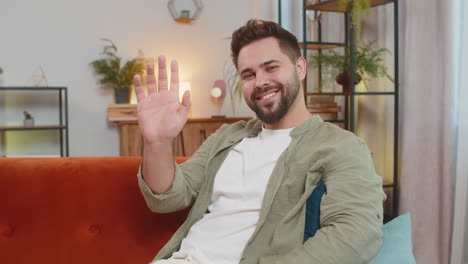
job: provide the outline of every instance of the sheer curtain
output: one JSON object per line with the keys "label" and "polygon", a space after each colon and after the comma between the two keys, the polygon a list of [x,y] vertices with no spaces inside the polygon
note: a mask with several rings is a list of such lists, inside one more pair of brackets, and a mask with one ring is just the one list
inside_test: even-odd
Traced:
{"label": "sheer curtain", "polygon": [[468,127],[468,90],[466,84],[468,81],[468,51],[463,48],[468,46],[468,3],[461,1],[454,8],[459,11],[455,13],[455,20],[460,32],[458,44],[456,48],[459,52],[458,61],[454,64],[459,67],[457,79],[457,90],[456,97],[458,100],[458,111],[456,115],[457,125],[457,161],[455,183],[455,196],[454,223],[452,245],[452,253],[451,264],[468,264],[468,172],[468,165],[466,161],[468,160]]}
{"label": "sheer curtain", "polygon": [[458,14],[455,7],[463,0],[410,0],[400,1],[402,13],[401,42],[402,57],[401,108],[401,174],[400,213],[411,212],[413,224],[413,248],[417,263],[434,264],[449,264],[452,228],[453,198],[453,177],[455,173],[456,157],[456,138],[457,76],[459,69],[456,64],[460,49],[457,45],[458,33],[455,19]]}
{"label": "sheer curtain", "polygon": [[[456,133],[462,133],[457,127],[458,92],[461,87],[458,80],[462,75],[460,71],[461,51],[464,46],[460,45],[460,17],[463,17],[460,8],[466,0],[398,0],[399,5],[400,45],[400,156],[400,213],[412,212],[413,248],[417,263],[432,264],[448,264],[450,260],[453,219],[453,190],[455,182],[457,153],[461,146]],[[388,8],[384,8],[372,19],[382,25],[373,32],[365,32],[366,28],[363,28],[364,37],[377,38],[378,42],[386,47],[392,48],[385,44],[393,38],[393,28],[385,25],[385,21],[393,21]],[[295,0],[284,11],[289,11],[293,22],[290,29],[295,33],[300,32],[300,0]],[[367,139],[371,146],[373,140]],[[459,254],[463,255],[463,247]],[[359,105],[365,105],[364,101]],[[377,111],[383,111],[383,107]]]}

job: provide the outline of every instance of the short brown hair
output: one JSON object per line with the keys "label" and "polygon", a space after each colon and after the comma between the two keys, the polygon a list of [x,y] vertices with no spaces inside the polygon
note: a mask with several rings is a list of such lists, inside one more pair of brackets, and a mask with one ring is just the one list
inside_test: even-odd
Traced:
{"label": "short brown hair", "polygon": [[233,62],[236,67],[238,66],[238,58],[240,50],[245,46],[255,41],[269,37],[273,37],[278,40],[280,48],[290,59],[294,64],[301,55],[299,45],[296,37],[291,33],[283,28],[275,22],[251,19],[243,26],[233,32],[231,42],[231,54]]}

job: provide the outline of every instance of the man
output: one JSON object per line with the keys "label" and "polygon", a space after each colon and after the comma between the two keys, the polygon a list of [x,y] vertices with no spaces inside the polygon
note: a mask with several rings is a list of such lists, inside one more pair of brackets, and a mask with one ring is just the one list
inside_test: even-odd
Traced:
{"label": "man", "polygon": [[[191,206],[191,211],[185,222],[156,257],[156,264],[191,263],[205,264],[238,263],[254,264],[295,263],[319,264],[328,263],[366,263],[374,257],[381,246],[382,202],[385,197],[380,176],[376,174],[370,153],[365,144],[352,134],[322,120],[318,116],[312,117],[306,107],[301,82],[306,76],[306,61],[300,55],[297,39],[274,22],[252,20],[233,33],[231,45],[233,61],[241,75],[243,95],[248,105],[257,115],[259,119],[224,126],[208,138],[189,160],[179,165],[173,162],[172,143],[186,122],[190,104],[190,95],[186,91],[180,104],[178,97],[178,67],[176,62],[171,62],[171,78],[169,90],[164,56],[159,58],[158,92],[152,63],[148,65],[148,97],[144,94],[139,76],[135,76],[139,123],[144,142],[143,162],[138,176],[140,187],[149,207],[156,212],[171,212]],[[305,207],[308,198],[319,182],[324,182],[327,190],[320,203],[320,230],[304,243]]]}

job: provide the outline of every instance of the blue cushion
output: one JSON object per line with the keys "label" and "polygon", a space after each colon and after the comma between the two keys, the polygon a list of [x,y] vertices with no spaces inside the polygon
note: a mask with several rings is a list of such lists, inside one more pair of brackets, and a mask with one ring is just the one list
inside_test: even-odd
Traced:
{"label": "blue cushion", "polygon": [[[406,213],[395,218],[383,226],[383,242],[382,247],[376,257],[368,264],[416,264],[412,251],[411,228],[411,222],[410,213]],[[326,192],[326,185],[322,182],[320,182],[309,197],[306,206],[306,214],[304,236],[304,244],[309,238],[313,237],[320,227],[320,206],[322,197]]]}
{"label": "blue cushion", "polygon": [[[377,255],[369,264],[416,264],[412,251],[411,228],[411,222],[410,213],[406,213],[395,218],[383,226],[383,245]],[[322,197],[326,192],[326,185],[322,182],[320,182],[309,197],[306,206],[306,214],[304,234],[304,244],[309,238],[313,237],[320,227],[320,206]]]}
{"label": "blue cushion", "polygon": [[304,237],[303,242],[305,243],[309,238],[313,237],[320,227],[320,206],[322,197],[326,192],[326,186],[324,182],[320,182],[316,187],[312,193],[308,198],[306,206],[306,219],[305,224]]}
{"label": "blue cushion", "polygon": [[394,263],[403,264],[416,264],[412,251],[411,226],[411,222],[410,213],[406,213],[395,218],[391,221],[385,224],[383,228],[383,243],[382,247],[377,255],[369,264],[396,264]]}

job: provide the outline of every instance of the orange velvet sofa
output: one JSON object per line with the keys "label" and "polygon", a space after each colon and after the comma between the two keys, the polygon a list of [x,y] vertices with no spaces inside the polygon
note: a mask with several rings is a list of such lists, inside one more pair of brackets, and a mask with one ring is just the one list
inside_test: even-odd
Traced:
{"label": "orange velvet sofa", "polygon": [[[134,157],[90,157],[88,158],[0,158],[0,264],[75,264],[132,264],[149,263],[186,218],[187,210],[169,214],[154,214],[148,209],[138,186],[136,174],[142,158]],[[183,162],[185,158],[178,158],[177,162]]]}

